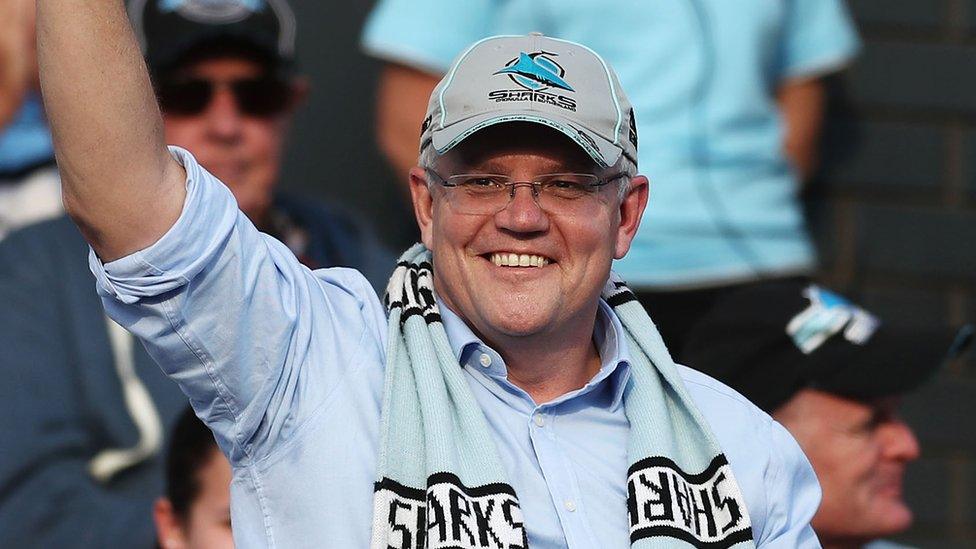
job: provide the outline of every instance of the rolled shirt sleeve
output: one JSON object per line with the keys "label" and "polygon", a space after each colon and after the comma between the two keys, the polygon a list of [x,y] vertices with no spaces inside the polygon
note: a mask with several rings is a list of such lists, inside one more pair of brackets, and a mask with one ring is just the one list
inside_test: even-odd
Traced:
{"label": "rolled shirt sleeve", "polygon": [[330,392],[344,375],[360,367],[360,357],[375,355],[384,338],[385,319],[374,291],[359,273],[350,269],[327,269],[313,272],[301,265],[284,244],[258,231],[238,208],[231,191],[198,164],[187,151],[171,147],[171,152],[187,171],[187,196],[181,215],[172,228],[151,247],[104,265],[91,250],[89,260],[107,314],[142,340],[147,350],[168,376],[178,383],[197,413],[214,431],[218,443],[235,465],[264,456],[295,434],[308,416],[327,400]]}
{"label": "rolled shirt sleeve", "polygon": [[779,76],[781,80],[819,77],[841,69],[848,65],[857,54],[861,47],[855,26],[843,0],[795,0],[787,3],[780,54]]}

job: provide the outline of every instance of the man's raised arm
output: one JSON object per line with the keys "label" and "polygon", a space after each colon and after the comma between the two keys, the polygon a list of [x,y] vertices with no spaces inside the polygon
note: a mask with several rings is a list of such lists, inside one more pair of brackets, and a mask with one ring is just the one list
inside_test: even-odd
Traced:
{"label": "man's raised arm", "polygon": [[65,207],[103,261],[110,261],[147,247],[160,238],[179,217],[185,195],[185,174],[182,168],[168,153],[164,143],[162,121],[145,65],[127,18],[122,0],[37,0],[38,56],[43,96],[52,132],[62,180]]}

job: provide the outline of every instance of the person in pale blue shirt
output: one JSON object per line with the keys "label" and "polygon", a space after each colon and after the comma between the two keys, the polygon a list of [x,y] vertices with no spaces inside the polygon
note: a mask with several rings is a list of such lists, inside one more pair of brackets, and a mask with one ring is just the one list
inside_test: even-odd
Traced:
{"label": "person in pale blue shirt", "polygon": [[413,166],[413,150],[429,93],[456,55],[470,42],[492,34],[521,34],[533,31],[586,44],[613,64],[633,101],[641,144],[639,162],[650,180],[650,200],[639,231],[627,256],[616,261],[614,268],[636,291],[673,353],[681,350],[684,335],[723,295],[740,287],[776,279],[808,276],[816,267],[815,251],[808,236],[798,198],[802,181],[815,169],[825,93],[821,78],[846,66],[860,45],[843,0],[559,0],[478,0],[463,2],[444,0],[382,0],[377,3],[362,32],[364,52],[386,62],[378,86],[377,129],[379,145],[400,174]]}
{"label": "person in pale blue shirt", "polygon": [[[489,39],[473,45],[431,99],[418,166],[410,171],[410,186],[423,241],[402,256],[388,287],[384,308],[361,273],[348,269],[307,270],[282,243],[259,232],[237,208],[231,193],[184,150],[165,148],[150,86],[122,12],[112,2],[65,1],[39,4],[41,73],[60,160],[75,167],[64,180],[68,209],[92,246],[90,263],[109,315],[137,335],[164,371],[179,384],[233,466],[232,519],[236,544],[242,547],[677,547],[820,547],[809,525],[821,495],[811,467],[788,432],[736,393],[708,377],[675,365],[642,308],[609,266],[628,251],[647,200],[647,179],[638,174],[630,103],[606,62],[582,45],[535,35]],[[509,95],[510,82],[524,88]]]}

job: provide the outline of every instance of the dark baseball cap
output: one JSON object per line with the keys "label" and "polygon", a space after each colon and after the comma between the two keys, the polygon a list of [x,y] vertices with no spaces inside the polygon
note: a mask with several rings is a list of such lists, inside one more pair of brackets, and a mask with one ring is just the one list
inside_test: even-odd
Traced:
{"label": "dark baseball cap", "polygon": [[688,366],[701,371],[727,384],[770,414],[803,388],[811,388],[857,400],[868,400],[907,393],[921,385],[947,361],[963,353],[973,339],[974,326],[968,325],[954,331],[886,323],[838,294],[819,286],[792,281],[758,283],[733,292],[719,301],[690,331],[680,357]]}
{"label": "dark baseball cap", "polygon": [[226,45],[239,45],[259,54],[277,70],[292,71],[295,65],[295,44],[296,24],[293,12],[285,0],[129,0],[128,12],[144,55],[153,73],[166,71],[182,60],[184,56],[202,47]]}

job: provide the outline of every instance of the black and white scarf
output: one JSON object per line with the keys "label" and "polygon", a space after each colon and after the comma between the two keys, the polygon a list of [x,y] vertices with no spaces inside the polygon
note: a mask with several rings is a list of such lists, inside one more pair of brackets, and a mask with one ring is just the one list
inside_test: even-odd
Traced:
{"label": "black and white scarf", "polygon": [[[380,449],[375,486],[372,549],[429,548],[526,549],[528,541],[518,497],[507,481],[489,426],[466,381],[447,338],[435,299],[430,252],[418,243],[403,255],[388,286],[386,300],[389,311],[389,337],[384,390]],[[750,519],[741,492],[727,460],[690,397],[654,325],[624,283],[612,275],[602,294],[621,321],[632,356],[632,376],[624,392],[624,406],[630,425],[627,507],[632,548],[658,548],[687,546],[711,548],[754,548]]]}

